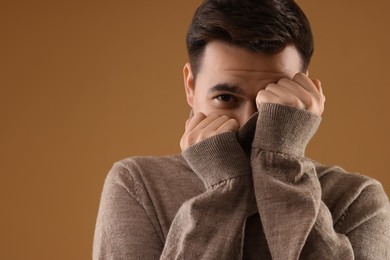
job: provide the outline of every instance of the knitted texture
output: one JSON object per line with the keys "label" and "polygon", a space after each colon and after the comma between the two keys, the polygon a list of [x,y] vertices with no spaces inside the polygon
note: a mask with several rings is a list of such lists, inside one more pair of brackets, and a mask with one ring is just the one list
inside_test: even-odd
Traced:
{"label": "knitted texture", "polygon": [[317,129],[320,118],[308,112],[290,107],[273,104],[263,104],[259,110],[237,134],[227,133],[212,137],[190,147],[180,155],[160,157],[132,157],[116,163],[106,178],[101,199],[95,232],[93,251],[93,259],[272,259],[276,260],[307,259],[390,259],[390,206],[388,198],[379,182],[365,176],[348,173],[338,167],[327,167],[304,157],[305,147]]}

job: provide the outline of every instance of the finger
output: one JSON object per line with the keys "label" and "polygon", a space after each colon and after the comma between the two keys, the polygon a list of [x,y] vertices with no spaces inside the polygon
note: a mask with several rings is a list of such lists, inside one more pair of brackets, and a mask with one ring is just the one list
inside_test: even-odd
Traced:
{"label": "finger", "polygon": [[268,91],[274,93],[275,95],[279,97],[279,99],[278,103],[280,104],[298,108],[301,109],[306,109],[308,103],[301,99],[309,99],[310,101],[311,97],[310,94],[306,93],[300,93],[304,91],[302,91],[294,89],[290,89],[286,87],[276,84],[266,88]]}
{"label": "finger", "polygon": [[221,133],[228,132],[235,132],[237,131],[239,127],[238,123],[235,119],[229,118],[226,116],[221,116],[212,122],[206,127],[197,131],[196,130],[191,133],[192,135],[196,136],[196,142],[199,142],[206,139]]}
{"label": "finger", "polygon": [[286,78],[281,78],[276,85],[280,87],[278,88],[282,87],[282,89],[288,90],[288,92],[293,94],[304,101],[310,99],[311,97],[311,93],[309,92],[304,88],[296,82],[290,79]]}
{"label": "finger", "polygon": [[188,123],[186,127],[186,131],[191,131],[195,128],[203,121],[208,117],[203,113],[201,112],[198,113],[194,114],[195,115],[191,118],[190,118]]}
{"label": "finger", "polygon": [[324,110],[324,106],[326,99],[325,95],[324,95],[321,81],[317,79],[312,79],[313,82],[319,91],[321,96],[320,99],[321,104],[320,111],[320,115],[322,114]]}
{"label": "finger", "polygon": [[321,83],[318,79],[311,79],[305,75],[301,73],[297,73],[294,77],[293,80],[299,84],[304,88],[312,95],[312,99],[308,100],[310,99],[305,100],[306,104],[308,105],[309,111],[313,112],[320,115],[323,113],[324,109],[325,96],[324,96],[322,88]]}
{"label": "finger", "polygon": [[323,93],[322,86],[322,84],[320,80],[316,79],[312,79],[312,81],[316,87],[319,92],[322,93]]}
{"label": "finger", "polygon": [[196,126],[203,120],[206,118],[206,115],[200,112],[201,113],[195,113],[193,117],[188,119],[188,124],[186,126],[186,130],[190,130],[194,128]]}
{"label": "finger", "polygon": [[[283,79],[279,80],[278,84],[279,86],[278,90],[283,92],[279,95],[283,96],[282,99],[286,98],[291,102],[292,100],[292,103],[288,105],[292,105],[295,107],[301,108],[303,109],[313,107],[311,106],[317,102],[317,100],[316,102],[317,97],[315,97],[309,92],[304,88],[297,83],[291,80],[286,78],[287,79]],[[293,97],[288,97],[285,95],[292,95],[296,97],[296,98],[300,100],[300,102],[296,102]]]}
{"label": "finger", "polygon": [[236,132],[238,131],[240,126],[239,125],[238,121],[236,119],[230,118],[221,125],[215,132],[215,134],[218,134],[226,132]]}
{"label": "finger", "polygon": [[279,103],[279,96],[274,93],[269,91],[265,89],[264,89],[258,92],[256,99],[256,103],[258,110],[262,103]]}
{"label": "finger", "polygon": [[297,83],[303,88],[316,97],[318,97],[320,96],[320,92],[315,84],[309,77],[302,73],[299,73],[295,74],[292,80]]}
{"label": "finger", "polygon": [[193,144],[198,143],[202,141],[219,133],[230,131],[237,131],[239,127],[238,122],[234,123],[229,121],[237,121],[234,119],[230,119],[227,115],[220,116],[216,114],[212,114],[203,120],[196,126],[192,130],[187,129],[182,138],[180,142],[180,146],[183,151]]}
{"label": "finger", "polygon": [[199,130],[202,130],[200,131],[214,132],[226,122],[230,120],[230,118],[228,116],[224,115],[222,116],[220,116],[212,121],[205,127]]}
{"label": "finger", "polygon": [[212,122],[220,117],[220,115],[214,113],[207,116],[191,129],[188,131],[194,132],[201,131],[203,129],[207,128]]}
{"label": "finger", "polygon": [[288,89],[289,89],[293,92],[298,94],[301,93],[309,93],[308,91],[299,84],[291,79],[285,78],[283,78],[279,80],[276,85],[278,86],[282,86]]}

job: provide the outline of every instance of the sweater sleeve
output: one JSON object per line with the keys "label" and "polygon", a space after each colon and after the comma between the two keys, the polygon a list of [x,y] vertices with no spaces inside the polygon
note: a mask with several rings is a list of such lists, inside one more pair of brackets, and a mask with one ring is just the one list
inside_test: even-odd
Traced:
{"label": "sweater sleeve", "polygon": [[183,152],[183,156],[191,168],[205,184],[205,191],[199,195],[185,202],[178,211],[170,227],[161,259],[241,259],[245,221],[247,216],[252,214],[256,211],[251,178],[249,161],[237,140],[235,133],[229,132],[212,137],[192,146]]}
{"label": "sweater sleeve", "polygon": [[388,259],[389,255],[389,239],[385,232],[389,233],[389,212],[388,201],[383,191],[378,190],[377,185],[370,185],[354,193],[354,202],[343,212],[347,212],[344,219],[340,221],[340,228],[336,229],[330,211],[321,198],[322,192],[321,187],[314,164],[304,156],[305,147],[315,132],[320,122],[320,118],[306,111],[290,107],[273,104],[263,104],[259,110],[256,130],[252,145],[251,161],[255,196],[264,231],[273,260],[274,259]]}

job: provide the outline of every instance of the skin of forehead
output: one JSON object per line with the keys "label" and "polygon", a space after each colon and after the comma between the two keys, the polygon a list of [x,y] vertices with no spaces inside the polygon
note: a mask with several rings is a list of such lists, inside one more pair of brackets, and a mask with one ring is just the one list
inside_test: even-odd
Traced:
{"label": "skin of forehead", "polygon": [[[262,85],[274,82],[283,77],[293,78],[294,74],[300,71],[301,64],[301,60],[298,52],[294,46],[288,46],[278,54],[272,55],[261,53],[257,53],[238,47],[234,46],[218,41],[212,41],[206,47],[201,70],[199,71],[197,83],[202,84],[206,81],[211,84],[207,86],[211,88],[218,84],[223,84],[236,85],[240,88],[240,82],[245,82],[245,85]],[[205,86],[196,86],[204,89]],[[258,93],[252,93],[253,96]],[[252,90],[247,88],[247,91]]]}
{"label": "skin of forehead", "polygon": [[[211,69],[232,72],[259,72],[272,74],[285,73],[295,73],[300,71],[302,65],[300,55],[294,46],[290,45],[278,53],[273,55],[255,52],[219,41],[213,41],[207,44],[202,61],[200,73],[202,72],[202,69]],[[206,68],[211,62],[214,68]]]}

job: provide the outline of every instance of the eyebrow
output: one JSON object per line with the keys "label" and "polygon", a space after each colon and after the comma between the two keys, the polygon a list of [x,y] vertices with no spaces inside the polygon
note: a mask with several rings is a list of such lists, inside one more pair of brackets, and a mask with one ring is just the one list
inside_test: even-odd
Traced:
{"label": "eyebrow", "polygon": [[221,83],[214,86],[208,90],[208,93],[211,93],[219,91],[225,91],[233,93],[238,94],[242,93],[242,90],[236,86],[232,85],[228,83]]}

